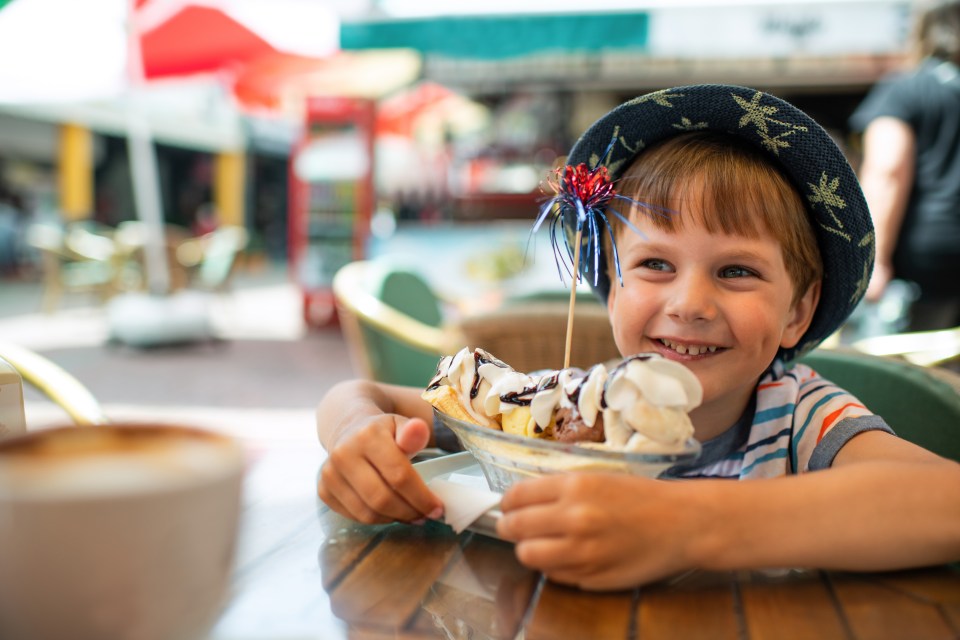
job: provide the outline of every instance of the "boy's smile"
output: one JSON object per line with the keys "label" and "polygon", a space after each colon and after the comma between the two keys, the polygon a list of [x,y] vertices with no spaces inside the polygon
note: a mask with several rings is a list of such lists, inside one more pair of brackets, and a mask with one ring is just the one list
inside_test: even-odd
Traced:
{"label": "boy's smile", "polygon": [[685,215],[683,227],[672,231],[658,229],[641,215],[632,220],[645,233],[646,239],[627,229],[620,233],[617,242],[623,277],[623,287],[615,280],[607,301],[615,338],[623,355],[652,351],[690,367],[704,387],[704,403],[690,414],[700,439],[712,438],[733,424],[745,408],[761,376],[781,348],[795,345],[809,324],[817,299],[816,286],[794,306],[794,287],[786,269],[780,244],[766,232],[755,238],[707,232],[699,221],[700,212],[687,205],[678,215]]}

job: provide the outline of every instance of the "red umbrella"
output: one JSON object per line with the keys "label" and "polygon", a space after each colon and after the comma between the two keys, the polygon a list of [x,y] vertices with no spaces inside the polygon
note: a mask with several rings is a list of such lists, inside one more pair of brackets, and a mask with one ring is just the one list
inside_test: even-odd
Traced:
{"label": "red umbrella", "polygon": [[315,59],[327,57],[338,49],[339,27],[338,17],[323,3],[312,0],[132,0],[134,4],[134,23],[139,39],[145,78],[150,79],[207,72],[237,72],[246,64],[264,57],[283,54]]}
{"label": "red umbrella", "polygon": [[414,80],[420,69],[419,56],[409,51],[375,52],[371,51],[339,53],[339,19],[321,0],[130,0],[133,4],[133,25],[138,37],[130,41],[133,54],[139,46],[144,80],[201,74],[215,74],[231,91],[241,106],[249,110],[300,116],[306,96],[330,94],[378,97]]}

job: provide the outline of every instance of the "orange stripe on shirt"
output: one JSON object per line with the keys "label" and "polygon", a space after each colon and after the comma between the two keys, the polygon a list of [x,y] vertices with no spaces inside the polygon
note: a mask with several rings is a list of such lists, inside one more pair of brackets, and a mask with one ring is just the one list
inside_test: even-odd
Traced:
{"label": "orange stripe on shirt", "polygon": [[846,409],[850,407],[865,409],[865,408],[862,404],[850,402],[844,405],[828,415],[824,420],[820,431],[818,435],[817,442],[818,444],[826,432]]}
{"label": "orange stripe on shirt", "polygon": [[[782,386],[787,382],[785,380],[781,379],[758,385],[757,391]],[[798,378],[798,382],[801,384],[813,379],[819,375],[811,369],[808,375]]]}
{"label": "orange stripe on shirt", "polygon": [[785,383],[782,379],[777,381],[773,381],[768,383],[758,385],[757,388],[758,391],[764,389],[773,388],[781,386]]}

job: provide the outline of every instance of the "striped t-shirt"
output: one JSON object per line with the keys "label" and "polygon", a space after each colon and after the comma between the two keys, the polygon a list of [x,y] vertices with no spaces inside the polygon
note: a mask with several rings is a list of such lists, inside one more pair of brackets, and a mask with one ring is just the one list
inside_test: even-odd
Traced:
{"label": "striped t-shirt", "polygon": [[779,359],[760,380],[752,401],[737,424],[719,436],[703,443],[702,456],[690,466],[670,468],[664,477],[705,477],[738,479],[769,478],[822,469],[830,467],[837,452],[852,438],[863,431],[878,430],[894,433],[881,417],[874,415],[854,396],[822,377],[806,365],[798,364],[786,371]]}

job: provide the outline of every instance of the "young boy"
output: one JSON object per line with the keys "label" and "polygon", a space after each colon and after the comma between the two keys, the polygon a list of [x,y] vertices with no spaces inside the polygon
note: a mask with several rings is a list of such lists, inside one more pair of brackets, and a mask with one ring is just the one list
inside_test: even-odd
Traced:
{"label": "young boy", "polygon": [[[568,474],[519,482],[504,495],[498,535],[515,542],[518,560],[555,580],[589,589],[620,589],[693,568],[829,567],[856,570],[887,569],[956,560],[960,555],[960,466],[902,440],[854,398],[804,366],[786,367],[838,329],[862,297],[873,265],[873,233],[865,202],[848,163],[826,133],[804,113],[775,97],[741,87],[707,85],[656,92],[621,105],[594,124],[573,147],[568,163],[605,164],[621,195],[672,211],[668,216],[653,215],[641,205],[617,206],[642,235],[611,216],[617,252],[608,241],[600,248],[605,266],[595,274],[588,259],[582,271],[607,304],[617,344],[623,354],[653,351],[689,366],[704,387],[704,403],[690,414],[704,453],[692,468],[672,469],[670,475],[699,478],[681,482],[599,473]],[[318,434],[329,455],[319,481],[318,494],[334,510],[363,522],[416,521],[440,516],[443,506],[414,471],[407,457],[433,442],[431,408],[419,396],[421,390],[354,381],[333,388],[318,407]]]}

